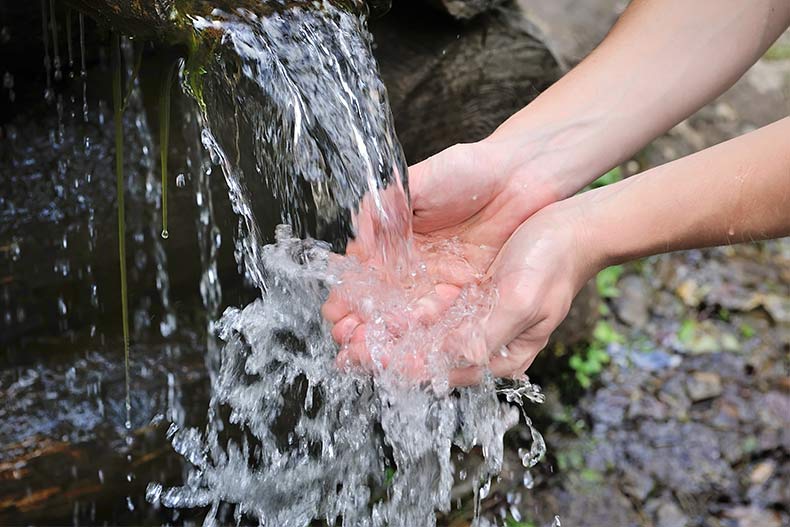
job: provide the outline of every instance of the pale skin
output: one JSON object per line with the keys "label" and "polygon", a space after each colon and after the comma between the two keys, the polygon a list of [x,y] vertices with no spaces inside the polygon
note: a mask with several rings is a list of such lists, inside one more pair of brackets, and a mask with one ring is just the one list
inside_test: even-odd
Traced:
{"label": "pale skin", "polygon": [[[754,132],[595,191],[575,193],[726,90],[753,64],[790,24],[790,3],[786,0],[634,0],[602,44],[577,67],[481,142],[452,147],[409,169],[414,231],[418,240],[457,237],[464,245],[464,259],[442,268],[435,291],[422,303],[436,317],[453,302],[461,288],[474,280],[493,285],[499,293],[493,311],[480,322],[487,350],[475,363],[454,369],[449,376],[452,385],[476,384],[486,369],[500,377],[519,376],[526,370],[568,312],[572,300],[584,284],[605,266],[669,251],[790,236],[790,117]],[[331,295],[322,312],[333,325],[333,336],[341,346],[338,364],[364,367],[370,360],[364,347],[365,319],[342,301]]]}

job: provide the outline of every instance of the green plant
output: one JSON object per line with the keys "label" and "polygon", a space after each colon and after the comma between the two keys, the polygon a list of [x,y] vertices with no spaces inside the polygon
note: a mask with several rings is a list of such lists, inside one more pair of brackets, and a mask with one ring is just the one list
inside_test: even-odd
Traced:
{"label": "green plant", "polygon": [[608,172],[590,184],[589,188],[593,189],[598,188],[612,184],[622,180],[622,169],[618,166]]}
{"label": "green plant", "polygon": [[581,386],[586,389],[592,385],[593,378],[599,374],[603,369],[604,365],[610,361],[610,357],[607,351],[607,347],[611,344],[624,342],[624,338],[607,321],[599,321],[596,325],[593,332],[593,340],[589,345],[586,350],[574,353],[569,360],[569,364],[575,373],[575,377]]}
{"label": "green plant", "polygon": [[785,43],[777,42],[766,52],[763,58],[768,61],[777,61],[781,60],[790,59],[790,43]]}
{"label": "green plant", "polygon": [[535,527],[534,523],[528,520],[517,520],[510,516],[505,520],[505,527]]}
{"label": "green plant", "polygon": [[741,334],[744,338],[749,339],[756,335],[756,330],[752,326],[747,323],[742,323],[739,328]]}
{"label": "green plant", "polygon": [[602,298],[617,298],[621,293],[617,287],[617,283],[624,271],[623,265],[616,265],[605,268],[597,274],[595,280],[597,291]]}
{"label": "green plant", "polygon": [[125,401],[126,419],[125,424],[127,428],[131,428],[131,411],[129,365],[129,348],[130,344],[128,314],[125,232],[124,174],[123,167],[123,124],[122,119],[125,106],[122,91],[122,78],[120,46],[120,35],[115,33],[113,37],[113,78],[112,85],[114,116],[115,140],[115,156],[117,207],[118,244],[119,254],[123,336],[125,377]]}
{"label": "green plant", "polygon": [[697,327],[697,322],[693,319],[688,318],[684,319],[677,333],[677,337],[680,342],[684,344],[687,344],[692,341],[696,333]]}
{"label": "green plant", "polygon": [[385,470],[385,480],[384,485],[387,487],[391,484],[394,478],[396,471],[395,469],[391,467],[387,467]]}

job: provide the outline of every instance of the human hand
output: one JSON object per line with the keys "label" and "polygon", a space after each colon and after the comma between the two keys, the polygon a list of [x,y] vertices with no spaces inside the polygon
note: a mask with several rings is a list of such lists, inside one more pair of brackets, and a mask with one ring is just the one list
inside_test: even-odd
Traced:
{"label": "human hand", "polygon": [[[502,248],[485,274],[474,275],[474,284],[455,285],[447,271],[436,271],[430,275],[434,279],[432,290],[423,290],[407,299],[406,305],[391,304],[391,296],[372,307],[369,302],[352,303],[359,298],[370,298],[370,291],[383,290],[381,282],[371,282],[370,275],[351,277],[332,292],[333,297],[324,307],[324,313],[334,324],[332,335],[342,346],[337,363],[371,371],[387,367],[396,360],[394,348],[409,349],[409,353],[398,355],[400,372],[413,379],[425,380],[431,374],[428,363],[432,351],[444,359],[449,384],[453,386],[477,384],[488,369],[496,377],[518,377],[526,370],[568,312],[572,300],[586,281],[594,275],[600,265],[584,238],[585,229],[578,210],[560,202],[544,208],[521,225]],[[380,344],[382,332],[390,336],[389,347],[383,354],[381,349],[371,352],[371,339]],[[438,248],[422,246],[427,253],[426,259],[447,259]],[[399,305],[394,311],[382,312],[381,305]],[[387,289],[387,294],[393,295],[394,289]]]}
{"label": "human hand", "polygon": [[[386,355],[373,359],[368,348],[370,333],[387,333],[402,346],[404,337],[418,325],[432,324],[464,294],[464,302],[476,304],[474,311],[481,313],[486,310],[483,306],[490,301],[479,288],[474,288],[481,280],[504,243],[523,220],[558,197],[545,171],[535,170],[530,173],[513,169],[493,144],[481,142],[454,146],[413,167],[410,172],[416,259],[424,264],[420,279],[407,284],[397,284],[381,276],[372,278],[370,265],[364,273],[347,271],[342,284],[337,284],[323,308],[324,315],[333,325],[332,336],[342,346],[337,362],[374,369],[374,361],[385,368],[391,357]],[[483,345],[475,345],[469,341],[474,330],[469,328],[472,313],[467,312],[464,321],[457,319],[454,327],[445,320],[443,338],[448,341],[450,333],[465,343],[451,354],[459,364],[477,364],[487,356]],[[357,217],[357,239],[350,243],[347,252],[364,265],[374,261],[379,272],[382,264],[368,240],[376,230],[374,216],[364,206]],[[426,353],[409,354],[406,367],[409,377],[424,377]],[[392,295],[384,302],[381,290],[399,288],[401,294],[397,301]],[[384,320],[384,326],[371,331],[372,319]],[[385,303],[399,308],[383,313],[380,308]],[[378,298],[373,307],[370,301],[372,297]]]}

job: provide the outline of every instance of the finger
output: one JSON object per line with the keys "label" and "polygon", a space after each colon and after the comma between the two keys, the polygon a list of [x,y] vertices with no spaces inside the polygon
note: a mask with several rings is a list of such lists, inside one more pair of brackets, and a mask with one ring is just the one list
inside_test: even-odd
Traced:
{"label": "finger", "polygon": [[460,288],[449,284],[437,284],[431,292],[417,301],[412,311],[411,316],[418,321],[425,323],[431,323],[436,321],[452,304],[458,297],[460,293]]}
{"label": "finger", "polygon": [[450,254],[439,254],[427,253],[425,260],[427,274],[436,280],[459,287],[475,282],[478,278],[477,270],[463,257]]}
{"label": "finger", "polygon": [[488,367],[494,377],[501,378],[519,378],[533,362],[535,357],[540,349],[536,347],[522,348],[517,352],[512,352],[505,347],[502,352],[496,352],[491,359]]}
{"label": "finger", "polygon": [[348,315],[337,322],[333,327],[331,331],[331,335],[335,341],[340,344],[344,344],[350,341],[354,332],[362,323],[360,319],[354,315]]}
{"label": "finger", "polygon": [[351,308],[347,302],[343,299],[336,289],[332,289],[326,301],[321,308],[321,315],[327,320],[332,323],[336,323],[345,317],[351,312]]}
{"label": "finger", "polygon": [[462,387],[478,385],[482,380],[485,368],[478,366],[471,366],[467,367],[454,369],[449,372],[448,377],[449,385],[452,387]]}
{"label": "finger", "polygon": [[349,339],[341,348],[336,359],[336,366],[342,370],[346,370],[355,369],[370,372],[374,370],[374,365],[366,345],[365,336],[365,324],[358,326],[352,333]]}

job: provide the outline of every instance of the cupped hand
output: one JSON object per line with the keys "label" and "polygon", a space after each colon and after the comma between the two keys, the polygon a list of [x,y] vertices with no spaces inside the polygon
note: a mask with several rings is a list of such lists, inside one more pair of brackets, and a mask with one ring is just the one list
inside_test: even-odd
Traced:
{"label": "cupped hand", "polygon": [[[460,303],[476,303],[473,315],[455,318],[463,327],[443,327],[444,351],[454,361],[450,381],[455,384],[473,383],[490,359],[493,373],[500,375],[512,374],[523,363],[513,354],[493,357],[489,347],[497,342],[484,331],[489,323],[480,319],[491,310],[492,290],[497,289],[499,297],[495,310],[501,311],[508,296],[500,291],[495,276],[506,278],[507,274],[492,274],[491,265],[515,230],[531,215],[557,198],[546,174],[536,170],[531,174],[510,169],[492,145],[481,142],[454,146],[410,168],[410,191],[412,196],[415,260],[423,263],[423,287],[400,283],[385,284],[386,279],[368,277],[376,266],[368,266],[365,271],[348,273],[332,291],[323,309],[324,316],[333,324],[332,336],[340,344],[339,365],[374,369],[389,366],[388,356],[371,357],[367,339],[375,332],[380,338],[382,331],[402,345],[410,330],[419,325],[422,329],[436,323],[451,309],[462,310]],[[415,351],[400,365],[417,377],[424,376],[428,350],[419,351],[420,343],[414,343]],[[371,304],[370,298],[388,287],[401,289],[401,302],[389,303],[401,307],[393,312],[382,311],[383,300]],[[364,229],[347,251],[364,264],[377,258],[371,251],[358,249],[370,245],[364,241]],[[507,246],[518,246],[517,240],[512,240]]]}

